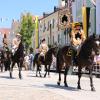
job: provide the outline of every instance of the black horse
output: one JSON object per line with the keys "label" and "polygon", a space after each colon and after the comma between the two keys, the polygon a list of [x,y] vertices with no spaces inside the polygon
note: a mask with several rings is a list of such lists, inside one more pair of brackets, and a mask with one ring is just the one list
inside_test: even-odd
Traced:
{"label": "black horse", "polygon": [[10,70],[10,66],[11,62],[10,57],[10,52],[8,47],[3,47],[1,51],[0,49],[0,62],[1,72],[3,72],[3,70],[8,71],[6,70]]}
{"label": "black horse", "polygon": [[[77,88],[80,89],[81,89],[80,82],[82,72],[81,71],[83,67],[88,67],[90,78],[90,82],[91,90],[93,91],[95,90],[93,85],[92,74],[92,70],[94,58],[94,56],[100,54],[100,36],[94,35],[90,35],[92,36],[88,37],[82,45],[78,54],[77,53],[76,66],[78,66],[78,84]],[[64,69],[65,69],[64,74],[64,83],[67,88],[68,86],[66,80],[67,73],[69,69],[72,64],[72,50],[70,46],[65,46],[60,49],[59,50],[57,56],[57,69],[59,73],[59,79],[57,83],[59,85],[60,85],[61,79],[61,70]]]}
{"label": "black horse", "polygon": [[[37,76],[37,74],[39,71],[40,77],[41,77],[41,73],[40,72],[41,71],[41,65],[45,65],[45,70],[46,72],[45,72],[44,77],[46,77],[48,71],[48,75],[49,75],[50,67],[53,60],[53,59],[52,55],[56,56],[56,52],[57,52],[57,47],[52,47],[47,51],[47,53],[45,54],[45,58],[43,58],[40,56],[40,54],[38,53],[34,56],[34,60],[33,60],[33,67],[35,67],[35,63],[37,67],[37,69],[36,69],[36,76]],[[42,58],[42,59],[41,58]],[[43,59],[44,59],[44,60]]]}
{"label": "black horse", "polygon": [[22,77],[21,72],[23,64],[24,56],[24,47],[22,41],[21,41],[17,50],[13,56],[13,53],[11,57],[12,63],[10,69],[10,78],[12,78],[12,74],[13,68],[15,64],[16,63],[17,63],[19,71],[19,76],[20,80]]}
{"label": "black horse", "polygon": [[0,49],[0,66],[1,72],[3,72],[4,64],[4,53],[3,49]]}

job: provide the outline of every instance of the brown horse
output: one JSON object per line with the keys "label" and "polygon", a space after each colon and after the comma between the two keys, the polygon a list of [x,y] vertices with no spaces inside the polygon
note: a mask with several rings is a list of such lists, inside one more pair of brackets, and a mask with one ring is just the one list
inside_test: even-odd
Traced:
{"label": "brown horse", "polygon": [[[91,90],[94,91],[95,89],[93,85],[92,74],[92,70],[94,58],[94,56],[100,54],[100,36],[94,35],[90,35],[92,36],[88,37],[82,45],[78,54],[77,53],[76,66],[78,66],[78,84],[77,88],[80,89],[81,89],[80,83],[81,75],[82,74],[81,71],[83,67],[88,67],[89,71],[90,78],[90,82]],[[72,48],[69,46],[65,46],[60,49],[59,50],[57,56],[57,70],[59,73],[59,79],[57,83],[59,85],[60,85],[61,79],[61,70],[64,69],[65,69],[64,74],[64,83],[67,88],[68,86],[66,80],[67,73],[69,69],[72,64],[72,50],[71,52]]]}
{"label": "brown horse", "polygon": [[[53,60],[53,59],[52,55],[56,56],[57,47],[52,47],[46,52],[45,57],[45,59],[43,57],[42,58],[38,52],[34,57],[33,63],[33,67],[35,67],[35,64],[37,68],[36,73],[36,77],[38,72],[39,72],[41,78],[41,71],[40,73],[41,69],[41,65],[45,65],[45,71],[46,71],[44,75],[45,78],[47,74],[47,71],[49,76],[50,67]],[[42,60],[44,59],[44,61]],[[41,58],[43,59],[40,59]],[[47,66],[48,66],[48,67],[47,68]]]}
{"label": "brown horse", "polygon": [[4,49],[3,47],[1,51],[0,49],[0,63],[1,71],[2,73],[5,69],[5,71],[10,70],[10,66],[11,62],[10,57],[10,52],[8,47],[4,47]]}

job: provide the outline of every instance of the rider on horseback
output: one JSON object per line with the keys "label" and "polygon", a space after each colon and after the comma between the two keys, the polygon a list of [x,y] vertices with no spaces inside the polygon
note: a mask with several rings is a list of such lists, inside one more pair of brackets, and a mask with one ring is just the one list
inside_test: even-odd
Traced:
{"label": "rider on horseback", "polygon": [[3,47],[4,51],[9,51],[8,44],[8,40],[6,34],[4,34],[3,43]]}
{"label": "rider on horseback", "polygon": [[41,42],[39,49],[41,60],[44,61],[46,52],[48,51],[48,45],[46,44],[45,37]]}
{"label": "rider on horseback", "polygon": [[17,50],[21,41],[21,35],[19,33],[15,35],[17,36],[13,39],[12,44],[12,53],[14,54]]}
{"label": "rider on horseback", "polygon": [[82,28],[82,23],[81,23],[75,22],[77,23],[74,23],[72,27],[71,38],[71,42],[72,48],[74,52],[73,53],[73,63],[77,62],[76,61],[76,59],[75,59],[77,55],[79,52],[81,45],[84,41],[86,38],[86,37]]}

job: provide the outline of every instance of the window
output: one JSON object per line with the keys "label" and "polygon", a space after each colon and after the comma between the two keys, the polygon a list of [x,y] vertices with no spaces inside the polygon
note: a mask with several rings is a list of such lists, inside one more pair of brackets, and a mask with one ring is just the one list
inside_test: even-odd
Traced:
{"label": "window", "polygon": [[44,22],[43,31],[44,33],[46,28],[46,27]]}
{"label": "window", "polygon": [[60,35],[58,33],[58,44],[60,40]]}
{"label": "window", "polygon": [[54,43],[54,35],[53,37],[53,45]]}
{"label": "window", "polygon": [[52,25],[53,23],[52,28],[54,28],[55,20],[54,18],[53,21]]}
{"label": "window", "polygon": [[48,20],[48,22],[47,31],[49,31],[49,27],[50,25]]}
{"label": "window", "polygon": [[49,36],[48,38],[48,45],[49,43]]}

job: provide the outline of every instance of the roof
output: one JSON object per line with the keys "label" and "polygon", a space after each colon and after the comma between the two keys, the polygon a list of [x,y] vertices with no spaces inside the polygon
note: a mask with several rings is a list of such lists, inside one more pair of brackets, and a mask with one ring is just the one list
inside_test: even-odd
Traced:
{"label": "roof", "polygon": [[12,30],[9,28],[0,28],[0,33],[5,34],[10,34],[8,33]]}

